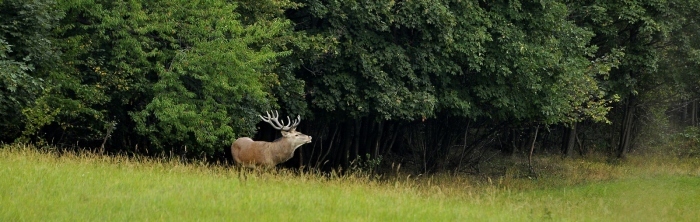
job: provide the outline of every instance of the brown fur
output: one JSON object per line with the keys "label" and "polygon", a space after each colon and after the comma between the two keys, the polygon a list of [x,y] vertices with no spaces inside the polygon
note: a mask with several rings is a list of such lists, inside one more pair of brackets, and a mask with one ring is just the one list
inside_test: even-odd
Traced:
{"label": "brown fur", "polygon": [[239,138],[231,145],[231,153],[236,163],[250,168],[261,167],[269,168],[286,161],[292,158],[296,149],[302,145],[311,142],[312,137],[301,133],[293,129],[290,131],[281,131],[283,136],[283,137],[274,142],[254,141],[248,137]]}

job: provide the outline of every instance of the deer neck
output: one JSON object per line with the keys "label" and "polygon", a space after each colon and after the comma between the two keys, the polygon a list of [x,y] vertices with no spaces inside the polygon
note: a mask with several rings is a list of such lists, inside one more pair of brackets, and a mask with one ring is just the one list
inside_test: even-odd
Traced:
{"label": "deer neck", "polygon": [[283,162],[292,158],[295,150],[300,146],[301,146],[301,144],[297,145],[292,143],[292,139],[282,138],[281,138],[276,141],[275,141],[271,147],[271,153],[274,160],[275,158],[275,162]]}

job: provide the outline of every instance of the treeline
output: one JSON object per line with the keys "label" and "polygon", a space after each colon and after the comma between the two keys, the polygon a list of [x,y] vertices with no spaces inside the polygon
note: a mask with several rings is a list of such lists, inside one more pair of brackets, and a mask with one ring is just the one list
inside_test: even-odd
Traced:
{"label": "treeline", "polygon": [[279,134],[259,121],[258,113],[277,108],[286,114],[303,116],[299,130],[314,137],[314,143],[302,147],[290,165],[313,167],[347,167],[361,159],[369,163],[383,157],[424,171],[472,169],[493,153],[511,154],[530,149],[532,142],[537,143],[538,151],[559,152],[567,156],[599,151],[623,158],[651,128],[642,126],[697,126],[700,89],[700,0],[677,0],[591,1],[587,0],[489,1],[397,1],[155,0],[106,1],[98,0],[0,0],[0,141],[45,144],[61,147],[99,149],[109,152],[144,153],[171,153],[191,157],[223,158],[234,138],[257,135],[258,139],[271,140]]}

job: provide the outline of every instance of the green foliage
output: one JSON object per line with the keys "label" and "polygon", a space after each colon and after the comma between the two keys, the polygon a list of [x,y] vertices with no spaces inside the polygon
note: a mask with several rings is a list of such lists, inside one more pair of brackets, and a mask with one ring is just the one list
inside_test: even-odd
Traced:
{"label": "green foliage", "polygon": [[700,1],[695,0],[682,2],[686,4],[675,4],[671,5],[671,9],[673,17],[672,30],[669,34],[669,43],[667,47],[664,47],[660,68],[665,75],[659,75],[659,78],[667,82],[671,82],[670,86],[676,90],[664,93],[669,94],[679,93],[678,97],[685,99],[700,97],[700,78],[697,73],[700,73],[700,35],[696,34],[700,28]]}
{"label": "green foliage", "polygon": [[[34,1],[4,0],[0,2],[0,126],[0,142],[12,141],[19,137],[24,141],[45,140],[60,144],[82,144],[94,146],[113,133],[108,143],[117,149],[130,149],[138,144],[157,153],[187,146],[192,155],[211,154],[227,146],[236,137],[254,135],[257,114],[267,109],[281,108],[290,113],[347,123],[339,140],[351,140],[355,143],[371,143],[351,137],[384,130],[383,120],[401,123],[433,120],[463,122],[472,120],[517,124],[568,124],[589,119],[602,122],[620,121],[606,115],[618,101],[639,97],[640,104],[663,97],[690,99],[699,96],[700,45],[698,0],[569,1],[549,0],[504,1],[448,0],[386,1],[345,0],[341,1],[211,0],[194,1],[176,0],[137,0],[117,1],[95,0]],[[390,145],[382,141],[389,135],[380,133],[374,143]],[[354,145],[356,152],[363,152],[360,144],[341,144],[347,148]],[[329,132],[327,124],[318,124],[318,132]]]}
{"label": "green foliage", "polygon": [[32,67],[22,62],[16,61],[8,58],[7,54],[11,52],[11,46],[4,40],[0,39],[0,91],[1,89],[0,100],[0,127],[4,129],[0,137],[3,140],[7,140],[10,138],[16,137],[16,133],[21,131],[22,125],[20,119],[14,118],[18,115],[18,110],[22,108],[22,104],[29,102],[35,97],[36,89],[40,86],[38,81],[27,74]]}
{"label": "green foliage", "polygon": [[665,69],[659,69],[660,65],[669,62],[675,66],[684,60],[674,60],[674,55],[662,53],[667,49],[674,48],[679,44],[668,44],[673,38],[684,39],[690,35],[682,36],[677,34],[696,29],[691,28],[694,18],[693,11],[697,11],[698,1],[663,0],[665,1],[647,0],[625,1],[609,1],[570,1],[578,24],[593,31],[597,36],[590,42],[600,48],[599,53],[606,53],[618,51],[624,51],[624,55],[620,60],[619,68],[612,70],[609,79],[601,80],[606,89],[612,93],[620,95],[623,99],[647,92],[665,82],[664,78],[674,76]]}
{"label": "green foliage", "polygon": [[22,110],[22,114],[27,118],[27,123],[24,130],[22,132],[23,136],[18,139],[22,142],[29,142],[31,137],[34,132],[39,132],[40,128],[53,122],[60,110],[48,106],[45,97],[41,97],[36,101],[36,105],[30,108],[26,108]]}
{"label": "green foliage", "polygon": [[700,145],[700,128],[698,127],[687,127],[683,132],[679,134],[682,137],[691,141],[695,146]]}
{"label": "green foliage", "polygon": [[674,139],[675,143],[669,143],[674,147],[670,147],[675,154],[681,157],[695,157],[700,156],[700,127],[692,126],[694,127],[687,127],[681,132],[676,134]]}
{"label": "green foliage", "polygon": [[364,158],[363,157],[359,157],[355,159],[350,163],[348,171],[349,174],[359,176],[367,176],[373,178],[378,178],[380,167],[382,163],[383,157],[380,155],[373,158],[370,154],[366,154]]}
{"label": "green foliage", "polygon": [[174,41],[176,53],[172,58],[157,69],[158,80],[153,86],[154,99],[146,105],[144,110],[132,113],[137,125],[138,132],[149,137],[151,141],[158,146],[169,145],[184,145],[195,146],[207,153],[211,153],[231,142],[231,138],[242,135],[251,135],[257,122],[254,117],[256,113],[274,104],[274,98],[269,95],[272,87],[280,84],[272,72],[276,66],[275,59],[289,53],[273,51],[274,45],[266,42],[284,34],[289,28],[289,23],[282,20],[267,24],[254,24],[244,27],[237,19],[238,15],[230,13],[235,10],[235,5],[221,2],[207,4],[182,1],[173,6],[159,8],[155,5],[147,5],[152,14],[143,15],[156,30],[150,30],[146,26],[142,31],[146,33],[154,31]]}
{"label": "green foliage", "polygon": [[44,78],[58,59],[59,52],[52,43],[51,30],[57,25],[57,21],[63,17],[62,11],[56,9],[56,2],[49,0],[33,1],[11,0],[0,1],[0,126],[3,130],[0,134],[0,141],[10,141],[18,136],[24,127],[21,111],[26,107],[32,105],[45,86]]}
{"label": "green foliage", "polygon": [[[306,32],[327,36],[329,47],[316,47],[322,49],[319,56],[306,59],[301,75],[311,85],[312,106],[329,111],[337,110],[350,114],[351,118],[376,115],[382,119],[412,120],[436,117],[436,113],[445,112],[449,115],[472,118],[485,117],[502,120],[536,121],[551,124],[589,118],[604,120],[610,98],[596,83],[596,78],[607,73],[605,68],[592,69],[590,60],[595,60],[596,48],[587,45],[593,34],[568,20],[569,13],[565,4],[555,1],[518,2],[496,1],[481,3],[474,1],[413,1],[405,2],[383,1],[336,1],[330,2],[308,1],[302,12],[310,14],[311,18],[305,17],[301,24],[311,23],[315,26],[303,27]],[[615,66],[615,59],[599,60],[593,64],[599,67]]]}
{"label": "green foliage", "polygon": [[[43,129],[60,132],[59,135],[48,135],[50,140],[60,143],[65,143],[61,138],[72,140],[70,143],[95,141],[102,137],[103,130],[110,121],[109,118],[114,118],[118,121],[124,121],[124,112],[131,107],[123,106],[140,102],[131,97],[145,94],[149,83],[144,77],[147,72],[149,63],[141,50],[137,49],[138,39],[124,40],[120,38],[128,30],[114,31],[118,27],[113,20],[102,21],[103,17],[111,16],[110,6],[94,1],[61,1],[58,8],[67,14],[60,22],[59,26],[53,29],[56,39],[54,43],[63,51],[62,62],[56,65],[46,78],[48,86],[36,104],[23,112],[30,126],[24,132],[25,136],[37,134]],[[39,115],[55,113],[50,122],[40,121],[36,123],[32,120],[45,119]]]}
{"label": "green foliage", "polygon": [[615,66],[616,60],[614,55],[607,59],[596,58],[594,54],[598,48],[587,45],[593,33],[577,26],[567,18],[570,13],[565,5],[556,1],[549,1],[525,2],[493,2],[490,12],[494,27],[491,31],[494,41],[489,42],[485,56],[487,63],[476,80],[481,82],[475,86],[474,93],[492,109],[485,112],[500,119],[514,119],[523,121],[539,121],[547,124],[576,122],[584,119],[605,120],[605,115],[609,109],[608,103],[611,98],[597,85],[596,77],[607,75],[608,67]]}
{"label": "green foliage", "polygon": [[[66,15],[52,31],[56,38],[55,44],[63,51],[62,62],[45,75],[47,86],[36,103],[23,110],[28,126],[24,131],[25,138],[30,138],[43,130],[59,131],[62,138],[90,143],[102,140],[113,123],[120,123],[114,134],[123,136],[122,141],[148,139],[145,145],[154,151],[164,151],[185,146],[195,153],[212,154],[231,142],[233,138],[243,135],[253,135],[259,111],[275,107],[278,99],[272,92],[281,91],[293,94],[301,94],[301,84],[281,83],[277,75],[278,59],[291,53],[283,46],[294,39],[289,21],[271,15],[295,4],[281,1],[263,3],[249,2],[240,10],[234,2],[213,0],[205,1],[118,1],[85,0],[81,1],[63,1],[57,6]],[[237,11],[254,12],[243,18]],[[265,6],[256,11],[253,5]],[[285,80],[295,80],[287,75]]]}
{"label": "green foliage", "polygon": [[[303,24],[320,20],[324,25],[306,28],[307,33],[324,35],[317,44],[331,44],[327,46],[311,46],[320,50],[321,55],[304,58],[304,65],[310,72],[302,74],[310,86],[313,106],[330,111],[337,110],[349,114],[351,119],[374,114],[383,119],[413,119],[432,115],[437,102],[427,73],[415,72],[413,57],[429,58],[430,54],[437,53],[425,48],[437,49],[446,44],[437,46],[421,45],[421,35],[432,35],[428,30],[422,30],[417,26],[427,24],[422,20],[428,17],[435,17],[436,26],[450,24],[441,24],[448,21],[437,21],[449,15],[442,11],[431,11],[423,17],[410,19],[415,11],[422,11],[420,3],[406,2],[400,4],[417,4],[404,7],[391,1],[369,2],[330,2],[326,4],[316,1],[310,1],[302,13],[309,13],[314,17],[303,17],[312,21],[299,22]],[[436,9],[443,6],[436,4]],[[410,45],[414,39],[416,44]]]}
{"label": "green foliage", "polygon": [[[641,126],[640,116],[654,117],[654,112],[670,110],[672,106],[668,102],[693,96],[692,88],[697,88],[698,79],[696,73],[700,70],[691,59],[693,50],[698,48],[697,24],[700,1],[664,0],[646,0],[624,1],[604,0],[606,1],[567,1],[573,11],[573,17],[577,24],[594,32],[595,36],[589,43],[599,48],[598,54],[614,53],[615,51],[624,52],[617,67],[611,70],[609,74],[596,82],[609,94],[618,95],[622,102],[613,104],[617,109],[610,118],[621,127],[608,134],[619,133],[620,139],[617,148],[617,157],[624,157],[625,153],[632,148],[630,145],[636,136],[632,134],[634,128]],[[654,129],[655,125],[648,128]]]}
{"label": "green foliage", "polygon": [[51,30],[57,25],[57,21],[63,17],[63,13],[56,8],[56,2],[51,0],[23,1],[15,0],[5,0],[0,3],[0,14],[3,18],[0,22],[0,38],[5,42],[2,44],[12,46],[12,50],[3,45],[2,49],[8,55],[7,59],[11,59],[19,62],[25,62],[37,68],[45,68],[45,66],[54,65],[59,54],[52,44]]}

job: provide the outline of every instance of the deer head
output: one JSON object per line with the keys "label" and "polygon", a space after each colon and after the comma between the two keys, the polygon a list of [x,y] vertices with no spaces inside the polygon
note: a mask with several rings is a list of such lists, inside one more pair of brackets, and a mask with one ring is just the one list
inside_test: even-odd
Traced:
{"label": "deer head", "polygon": [[299,115],[293,121],[287,116],[287,124],[278,120],[279,115],[277,111],[273,112],[266,112],[266,116],[258,115],[262,120],[268,123],[274,128],[281,131],[282,137],[273,142],[257,141],[253,141],[251,138],[245,137],[237,139],[231,146],[231,153],[236,163],[253,168],[258,166],[269,167],[273,167],[278,164],[286,161],[292,158],[295,150],[302,145],[311,142],[312,137],[296,131],[296,128],[299,124],[301,120]]}

